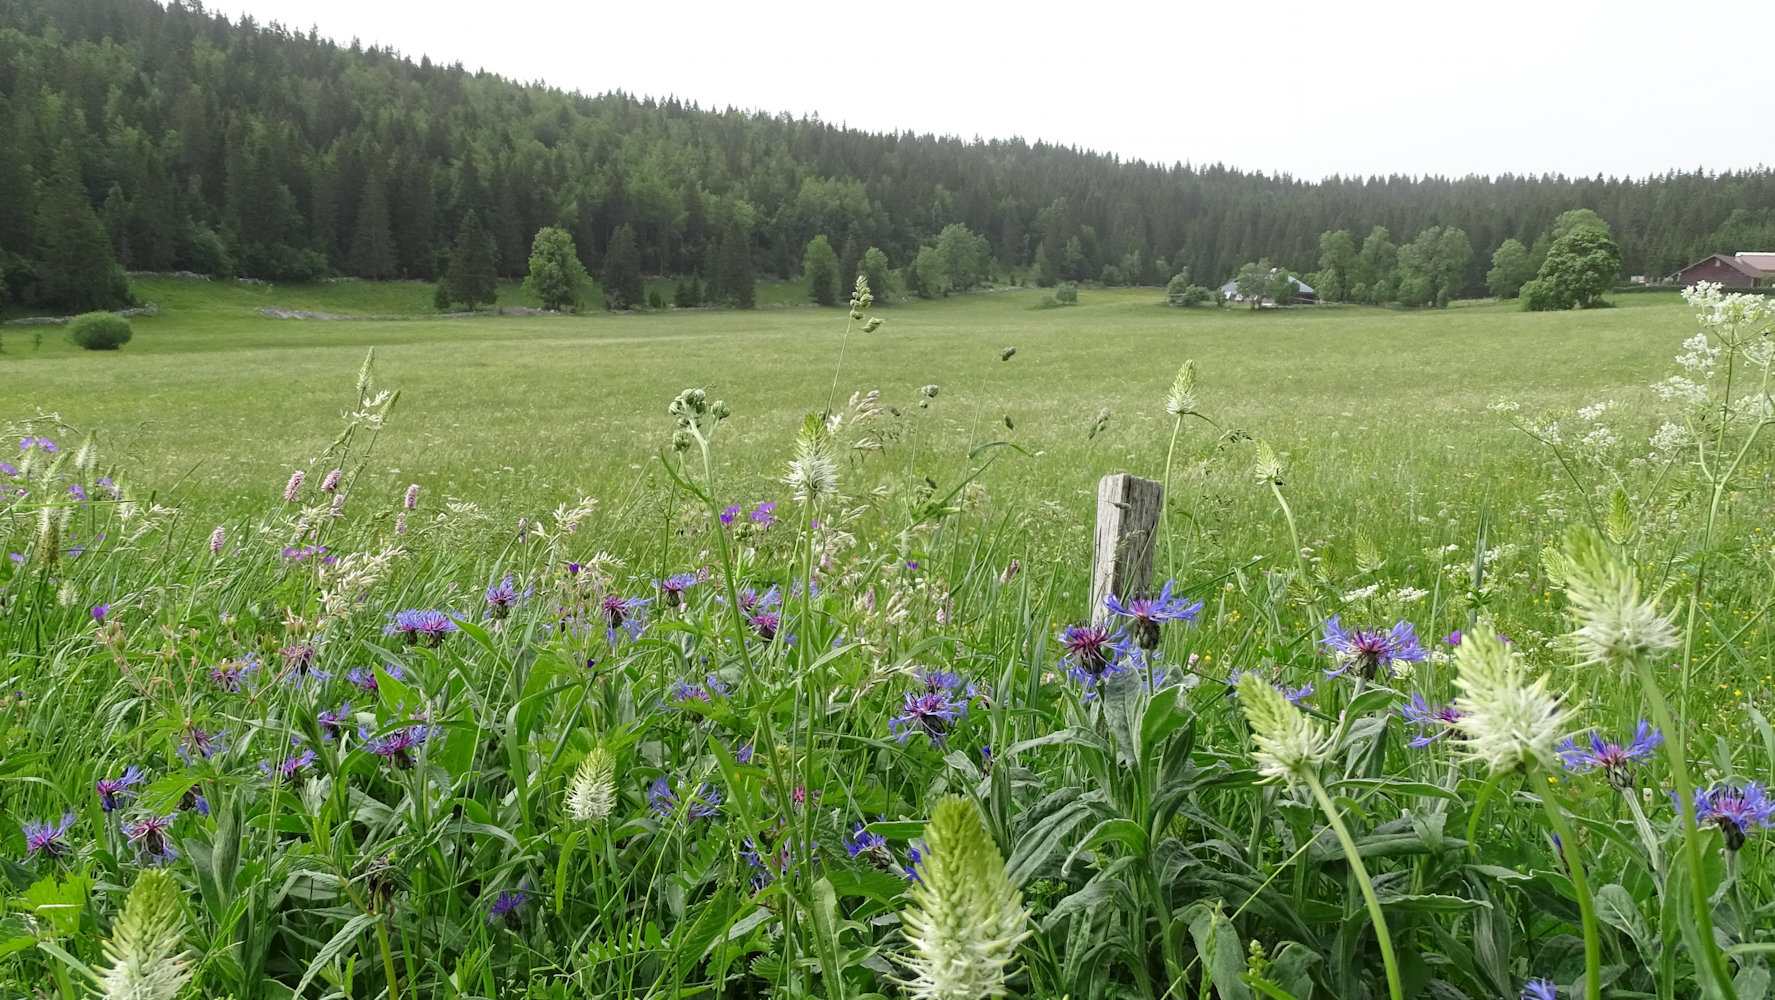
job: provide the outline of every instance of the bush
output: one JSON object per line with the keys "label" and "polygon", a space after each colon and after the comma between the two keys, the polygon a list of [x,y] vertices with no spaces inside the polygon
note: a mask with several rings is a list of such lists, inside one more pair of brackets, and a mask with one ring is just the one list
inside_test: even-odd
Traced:
{"label": "bush", "polygon": [[77,345],[86,350],[116,350],[132,338],[132,330],[128,320],[107,312],[92,312],[75,317],[68,325],[68,337]]}
{"label": "bush", "polygon": [[1078,289],[1076,283],[1070,282],[1064,282],[1055,287],[1054,298],[1060,305],[1076,305],[1078,301]]}
{"label": "bush", "polygon": [[1054,295],[1050,294],[1043,297],[1039,302],[1037,306],[1038,309],[1049,309],[1060,308],[1061,304]]}
{"label": "bush", "polygon": [[1168,288],[1168,299],[1171,305],[1182,307],[1194,307],[1216,302],[1219,298],[1218,291],[1199,285],[1187,284],[1179,288]]}

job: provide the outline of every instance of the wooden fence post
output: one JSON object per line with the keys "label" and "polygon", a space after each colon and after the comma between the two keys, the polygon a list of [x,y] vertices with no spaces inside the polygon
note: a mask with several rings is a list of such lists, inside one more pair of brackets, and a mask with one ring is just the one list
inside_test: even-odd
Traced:
{"label": "wooden fence post", "polygon": [[1105,597],[1112,593],[1123,599],[1149,596],[1158,523],[1163,504],[1164,487],[1160,483],[1126,474],[1116,474],[1103,477],[1099,485],[1091,590],[1091,621],[1100,622],[1108,615],[1103,603]]}

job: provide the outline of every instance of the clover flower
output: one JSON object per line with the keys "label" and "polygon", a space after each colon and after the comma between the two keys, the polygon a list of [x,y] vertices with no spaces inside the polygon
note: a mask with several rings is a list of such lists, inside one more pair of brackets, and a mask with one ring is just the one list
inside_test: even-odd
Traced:
{"label": "clover flower", "polygon": [[515,930],[521,925],[521,910],[529,900],[529,894],[523,890],[499,892],[488,908],[487,923],[492,924],[502,922],[509,928]]}
{"label": "clover flower", "polygon": [[1572,715],[1560,705],[1559,697],[1548,691],[1546,677],[1531,678],[1526,668],[1495,635],[1482,632],[1464,637],[1455,654],[1456,686],[1462,691],[1453,706],[1460,714],[1460,738],[1469,756],[1486,764],[1493,773],[1528,767],[1550,765],[1555,758],[1554,741]]}
{"label": "clover flower", "polygon": [[1401,715],[1410,723],[1420,728],[1420,733],[1407,744],[1413,748],[1423,748],[1456,731],[1462,716],[1456,706],[1430,703],[1420,694],[1414,693],[1411,699],[1400,708]]}
{"label": "clover flower", "polygon": [[142,771],[132,764],[119,777],[99,780],[95,782],[95,791],[99,798],[102,811],[109,813],[113,811],[125,800],[135,794],[129,789],[145,780]]}
{"label": "clover flower", "polygon": [[376,738],[370,738],[371,728],[367,725],[360,726],[359,736],[364,742],[364,748],[399,770],[411,769],[414,765],[413,752],[424,745],[434,733],[432,728],[423,724],[411,724],[402,726]]}
{"label": "clover flower", "polygon": [[1735,852],[1742,847],[1749,833],[1755,829],[1775,826],[1775,804],[1760,783],[1753,781],[1741,786],[1721,785],[1708,789],[1698,789],[1693,796],[1697,822],[1701,824],[1714,823],[1722,832],[1727,850]]}
{"label": "clover flower", "polygon": [[1607,546],[1601,536],[1584,525],[1569,531],[1559,569],[1577,629],[1570,636],[1588,664],[1623,664],[1669,651],[1678,645],[1677,627],[1669,617],[1659,614],[1654,601],[1643,599],[1635,569]]}
{"label": "clover flower", "polygon": [[22,824],[28,858],[40,855],[52,861],[59,861],[70,853],[72,849],[66,838],[76,818],[75,812],[68,810],[56,824],[29,822]]}
{"label": "clover flower", "polygon": [[916,733],[925,733],[936,746],[943,746],[953,725],[967,714],[968,705],[965,699],[956,699],[949,690],[908,692],[901,712],[889,721],[890,730],[902,744]]}
{"label": "clover flower", "polygon": [[1633,786],[1633,766],[1650,760],[1663,741],[1662,733],[1644,720],[1639,720],[1633,737],[1625,743],[1605,741],[1599,733],[1590,732],[1587,746],[1580,746],[1573,737],[1566,738],[1556,749],[1566,769],[1575,773],[1603,771],[1610,785],[1621,791]]}
{"label": "clover flower", "polygon": [[339,487],[342,476],[342,469],[335,468],[327,473],[324,478],[320,487],[321,491],[330,494],[336,492]]}
{"label": "clover flower", "polygon": [[1324,632],[1320,644],[1341,660],[1339,667],[1325,673],[1335,677],[1352,670],[1365,681],[1373,681],[1377,676],[1389,676],[1393,662],[1421,662],[1429,653],[1419,644],[1414,625],[1402,620],[1384,632],[1341,625],[1341,616],[1335,615],[1323,624]]}
{"label": "clover flower", "polygon": [[151,863],[165,863],[177,857],[179,852],[172,846],[168,831],[178,816],[174,813],[165,815],[151,814],[124,825],[123,829],[130,844],[136,848],[139,859],[146,859]]}
{"label": "clover flower", "polygon": [[213,555],[220,555],[224,548],[226,536],[225,528],[219,524],[211,534],[209,541],[209,549]]}
{"label": "clover flower", "polygon": [[974,1000],[1006,994],[1005,980],[1018,944],[1030,934],[1021,894],[1007,875],[1003,858],[971,800],[951,795],[936,804],[925,833],[927,849],[916,863],[917,879],[910,891],[911,905],[899,915],[908,950],[899,960],[911,975],[901,983],[916,1000]]}
{"label": "clover flower", "polygon": [[98,993],[109,1000],[173,1000],[191,979],[190,955],[181,948],[183,925],[181,892],[171,875],[161,869],[143,871],[128,895],[122,915],[114,925],[111,938],[102,946],[108,965],[97,977]]}
{"label": "clover flower", "polygon": [[615,760],[609,752],[602,748],[594,748],[582,761],[569,785],[565,799],[565,810],[572,819],[583,822],[598,822],[607,817],[615,805]]}
{"label": "clover flower", "polygon": [[390,616],[390,623],[384,627],[384,634],[396,636],[409,645],[417,645],[422,639],[428,647],[439,647],[448,635],[459,630],[459,626],[444,612],[434,609],[415,609],[399,611]]}
{"label": "clover flower", "polygon": [[681,815],[690,820],[707,820],[715,817],[723,800],[720,791],[706,782],[685,802],[679,791],[674,790],[672,781],[662,774],[651,785],[647,793],[650,806],[660,819],[671,819]]}
{"label": "clover flower", "polygon": [[417,502],[420,491],[420,485],[411,483],[405,492],[403,500],[403,509],[410,511],[416,509]]}
{"label": "clover flower", "polygon": [[1120,661],[1130,652],[1126,633],[1118,631],[1113,632],[1107,623],[1068,626],[1059,634],[1059,641],[1065,652],[1061,664],[1072,678],[1089,689],[1126,668]]}
{"label": "clover flower", "polygon": [[1293,783],[1314,772],[1327,754],[1328,742],[1323,733],[1285,694],[1256,673],[1246,672],[1239,677],[1237,692],[1256,746],[1253,756],[1260,772],[1268,776]]}
{"label": "clover flower", "polygon": [[1186,599],[1172,596],[1174,581],[1167,580],[1157,597],[1124,601],[1113,594],[1106,595],[1104,606],[1112,614],[1129,619],[1136,644],[1142,649],[1153,650],[1159,646],[1161,625],[1166,622],[1177,621],[1193,623],[1199,615],[1204,604],[1200,601],[1191,602]]}
{"label": "clover flower", "polygon": [[684,593],[699,582],[697,575],[692,573],[683,573],[669,576],[662,580],[655,580],[654,585],[661,591],[663,603],[669,608],[678,608],[684,605]]}

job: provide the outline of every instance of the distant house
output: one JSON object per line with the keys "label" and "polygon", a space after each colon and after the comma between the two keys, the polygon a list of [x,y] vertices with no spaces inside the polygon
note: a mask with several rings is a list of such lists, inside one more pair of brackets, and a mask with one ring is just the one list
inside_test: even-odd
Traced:
{"label": "distant house", "polygon": [[[1293,284],[1295,293],[1291,302],[1317,303],[1316,291],[1297,277],[1291,276],[1289,280]],[[1237,291],[1237,280],[1235,279],[1221,285],[1219,291],[1226,302],[1243,302],[1247,300]],[[1258,305],[1265,306],[1273,306],[1277,304],[1272,298],[1265,297]],[[1271,274],[1275,275],[1279,269],[1272,269]]]}
{"label": "distant house", "polygon": [[1676,274],[1676,285],[1687,287],[1703,281],[1717,283],[1726,287],[1753,287],[1775,275],[1775,253],[1740,253],[1735,255],[1713,254],[1682,269]]}

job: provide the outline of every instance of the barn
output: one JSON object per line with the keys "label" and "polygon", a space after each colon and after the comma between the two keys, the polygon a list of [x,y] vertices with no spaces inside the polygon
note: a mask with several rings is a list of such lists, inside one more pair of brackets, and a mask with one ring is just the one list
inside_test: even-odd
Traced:
{"label": "barn", "polygon": [[[1297,277],[1290,276],[1289,281],[1293,284],[1295,292],[1292,303],[1317,303],[1315,290]],[[1221,285],[1219,291],[1225,301],[1237,303],[1246,301],[1237,289],[1237,278]],[[1272,298],[1266,297],[1259,304],[1263,306],[1273,306],[1277,304]],[[1279,269],[1271,269],[1271,276],[1276,275]]]}
{"label": "barn", "polygon": [[[1676,285],[1687,287],[1703,281],[1717,283],[1726,287],[1748,288],[1753,287],[1775,275],[1775,253],[1742,253],[1732,256],[1715,253],[1684,268],[1676,274]],[[1769,268],[1758,266],[1759,263],[1767,264]]]}

